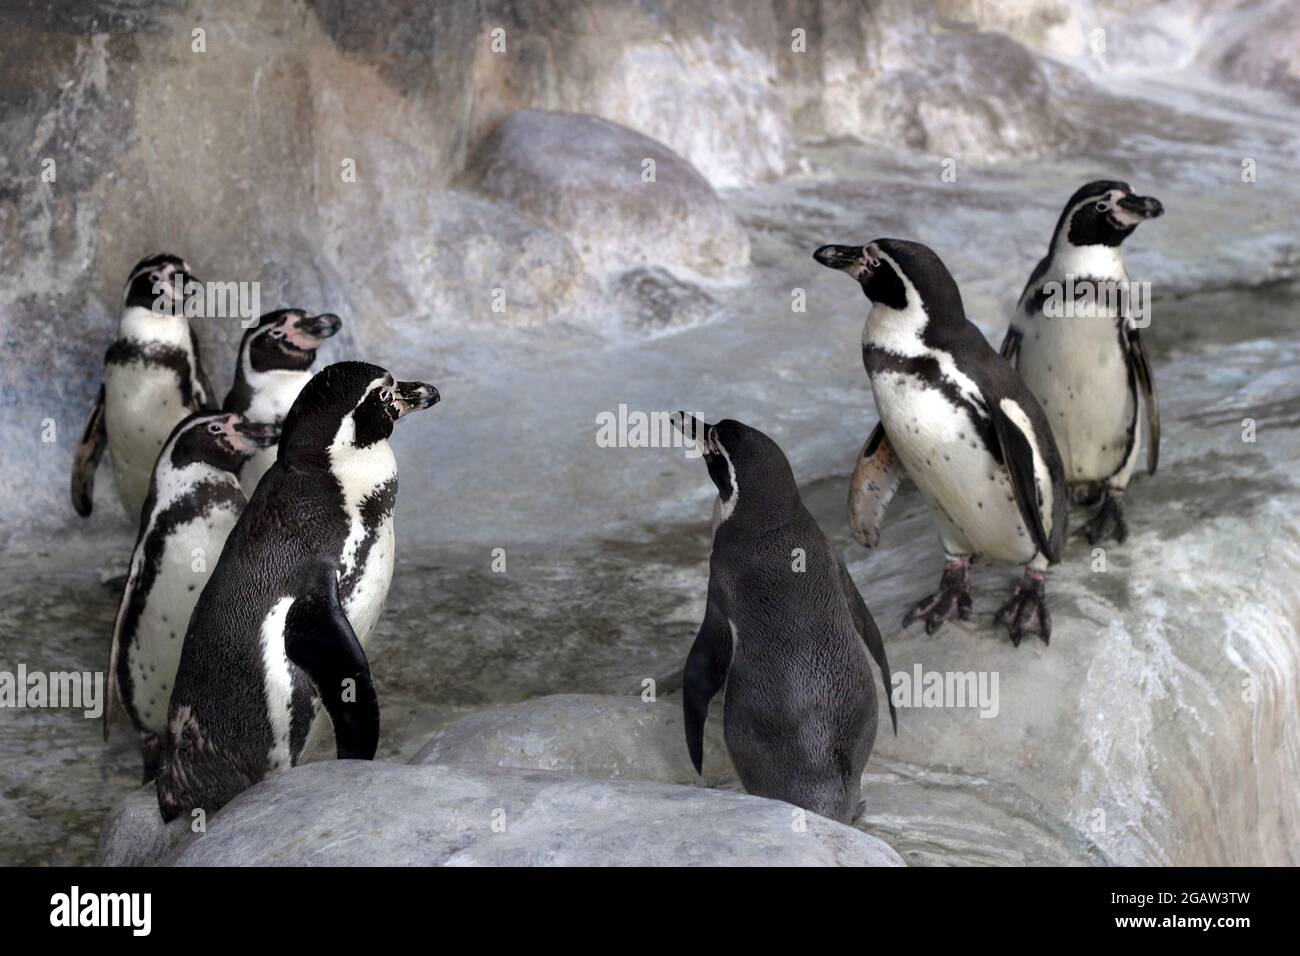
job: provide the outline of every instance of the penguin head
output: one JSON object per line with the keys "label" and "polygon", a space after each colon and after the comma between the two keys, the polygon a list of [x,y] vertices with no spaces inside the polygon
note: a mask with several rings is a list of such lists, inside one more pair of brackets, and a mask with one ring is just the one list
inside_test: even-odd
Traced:
{"label": "penguin head", "polygon": [[210,411],[192,415],[183,420],[174,428],[163,453],[172,467],[178,469],[194,463],[202,463],[233,472],[237,471],[242,463],[260,448],[274,446],[279,436],[279,426],[251,423],[234,413]]}
{"label": "penguin head", "polygon": [[1117,247],[1145,220],[1159,217],[1164,211],[1161,202],[1155,198],[1135,195],[1127,183],[1119,181],[1097,180],[1087,184],[1075,192],[1067,203],[1058,222],[1053,239],[1053,246],[1062,241],[1076,247],[1095,245]]}
{"label": "penguin head", "polygon": [[330,365],[313,377],[298,395],[284,420],[279,455],[280,461],[319,458],[334,448],[364,449],[387,440],[391,434],[394,422],[414,411],[430,407],[440,400],[438,390],[431,385],[410,381],[398,381],[385,369],[369,363],[350,361]]}
{"label": "penguin head", "polygon": [[799,493],[789,462],[777,443],[760,431],[737,421],[728,419],[710,425],[680,410],[672,415],[673,424],[683,436],[700,447],[710,476],[718,490],[721,520],[752,530],[778,527],[789,522],[799,505]]}
{"label": "penguin head", "polygon": [[930,318],[941,319],[951,317],[964,319],[964,311],[956,282],[938,256],[928,247],[920,243],[900,239],[880,238],[861,246],[823,245],[814,252],[814,259],[822,265],[845,272],[858,281],[866,296],[876,305],[903,312],[921,305]]}
{"label": "penguin head", "polygon": [[300,309],[283,309],[264,314],[257,325],[247,330],[242,337],[240,348],[240,365],[247,361],[252,371],[259,373],[274,370],[306,371],[315,359],[317,350],[326,339],[336,334],[343,323],[337,315],[326,313],[313,316]]}
{"label": "penguin head", "polygon": [[198,281],[192,276],[189,265],[181,258],[169,253],[159,253],[140,260],[133,268],[125,284],[124,307],[140,307],[153,310],[154,304],[161,299],[165,308],[157,310],[170,314],[174,305],[183,301],[186,287]]}

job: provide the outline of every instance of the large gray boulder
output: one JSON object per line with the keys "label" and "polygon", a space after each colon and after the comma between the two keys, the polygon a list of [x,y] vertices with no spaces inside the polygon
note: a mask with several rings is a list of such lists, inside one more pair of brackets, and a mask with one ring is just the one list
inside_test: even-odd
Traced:
{"label": "large gray boulder", "polygon": [[715,278],[735,273],[749,262],[749,241],[743,228],[703,177],[692,166],[665,145],[631,129],[591,115],[522,110],[505,119],[476,151],[464,175],[463,183],[484,195],[516,208],[535,221],[566,236],[592,272],[605,277],[642,265],[666,266]]}
{"label": "large gray boulder", "polygon": [[677,784],[717,786],[735,781],[736,775],[723,742],[721,707],[717,707],[706,725],[703,776],[697,775],[686,749],[680,697],[675,695],[647,702],[637,695],[562,694],[542,697],[473,714],[435,734],[410,762],[418,764],[449,764],[542,769],[572,773],[599,779],[627,779]]}
{"label": "large gray boulder", "polygon": [[[324,761],[276,775],[239,796],[208,821],[206,834],[186,842],[169,857],[162,841],[149,843],[173,865],[597,865],[797,865],[898,866],[903,862],[886,844],[864,833],[781,803],[736,793],[643,783],[596,781],[550,772],[405,765],[358,761]],[[139,837],[139,830],[111,825],[105,828],[100,861],[142,863],[144,854],[118,844]],[[134,817],[133,808],[115,813],[115,819]]]}

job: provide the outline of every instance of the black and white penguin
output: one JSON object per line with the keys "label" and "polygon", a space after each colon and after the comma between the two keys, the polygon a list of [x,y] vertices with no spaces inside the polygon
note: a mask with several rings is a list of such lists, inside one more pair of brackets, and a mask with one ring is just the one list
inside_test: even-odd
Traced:
{"label": "black and white penguin", "polygon": [[[328,313],[312,316],[299,309],[285,309],[264,314],[257,325],[247,330],[241,339],[234,382],[222,405],[225,411],[238,413],[251,422],[280,425],[283,421],[297,396],[312,377],[310,367],[322,342],[338,332],[342,324],[338,316]],[[240,483],[246,495],[251,496],[261,478],[275,461],[276,449],[272,446],[257,451],[243,466],[240,472]]]}
{"label": "black and white penguin", "polygon": [[145,783],[155,778],[171,692],[191,612],[246,501],[237,477],[238,468],[258,449],[275,444],[279,426],[251,424],[233,413],[205,412],[189,416],[174,428],[157,459],[114,628],[109,667],[109,702],[103,713],[104,738],[108,740],[114,688],[119,691],[125,710],[142,739]]}
{"label": "black and white penguin", "polygon": [[878,525],[902,471],[911,477],[933,510],[947,558],[939,591],[917,603],[904,618],[904,628],[919,618],[931,634],[953,615],[968,619],[971,607],[969,563],[977,555],[1026,564],[1026,573],[994,620],[1006,623],[1017,647],[1036,612],[1040,636],[1048,642],[1051,628],[1045,597],[1045,568],[1058,560],[1066,532],[1067,505],[1063,471],[1051,430],[1036,399],[1011,367],[966,318],[957,285],[937,255],[922,243],[880,238],[861,246],[827,245],[815,250],[816,261],[856,278],[872,305],[863,332],[862,351],[880,420],[860,456],[850,487],[850,520],[856,539],[871,546],[878,540]]}
{"label": "black and white penguin", "polygon": [[106,446],[110,449],[115,489],[131,521],[139,522],[157,456],[176,424],[190,414],[208,408],[215,397],[203,368],[197,338],[182,309],[186,285],[195,281],[187,264],[179,257],[164,253],[145,258],[135,265],[125,285],[123,310],[116,337],[106,353],[104,379],[83,429],[74,460],[70,494],[76,511],[84,518],[92,513],[95,470]]}
{"label": "black and white penguin", "polygon": [[[706,615],[686,661],[682,681],[686,743],[697,772],[702,771],[703,731],[711,698],[726,684],[723,714],[726,747],[748,793],[782,800],[846,824],[861,814],[860,780],[877,732],[877,700],[868,652],[879,668],[888,701],[892,678],[882,638],[842,559],[802,503],[790,465],[780,447],[762,432],[730,419],[711,425],[678,411],[673,424],[700,447],[710,476],[717,488]],[[889,710],[896,732],[896,714],[891,700]]]}
{"label": "black and white penguin", "polygon": [[[1143,438],[1139,415],[1139,392],[1144,407],[1148,474],[1154,474],[1158,463],[1159,421],[1155,383],[1134,317],[1118,296],[1098,293],[1128,287],[1128,278],[1119,246],[1142,222],[1163,215],[1163,205],[1154,198],[1135,195],[1125,182],[1102,180],[1085,184],[1069,199],[1057,223],[1047,254],[1036,266],[1020,298],[1001,350],[1041,402],[1055,435],[1072,495],[1078,503],[1101,503],[1097,513],[1078,531],[1094,544],[1111,534],[1122,544],[1128,533],[1121,502],[1136,465]],[[1064,288],[1088,299],[1077,299],[1063,315],[1061,293]]]}
{"label": "black and white penguin", "polygon": [[388,440],[396,419],[439,401],[437,389],[417,382],[397,382],[382,368],[357,361],[325,367],[299,394],[283,424],[277,460],[258,485],[231,534],[190,618],[172,697],[156,792],[164,820],[200,807],[211,813],[266,774],[291,767],[305,751],[318,707],[322,704],[333,722],[338,757],[372,758],[377,747],[379,710],[363,647],[386,600],[394,559],[393,509],[397,490],[397,465]]}

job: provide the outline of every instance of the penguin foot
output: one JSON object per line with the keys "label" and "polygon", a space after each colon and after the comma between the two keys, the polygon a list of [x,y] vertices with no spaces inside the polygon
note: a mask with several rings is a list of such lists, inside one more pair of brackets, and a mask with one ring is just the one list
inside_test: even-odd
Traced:
{"label": "penguin foot", "polygon": [[161,741],[158,735],[152,733],[142,737],[143,778],[142,783],[147,784],[153,782],[157,777],[160,769],[161,759]]}
{"label": "penguin foot", "polygon": [[994,619],[994,626],[1004,625],[1008,627],[1013,645],[1018,647],[1036,613],[1039,635],[1045,644],[1050,644],[1051,628],[1051,618],[1045,601],[1045,579],[1042,572],[1027,570],[1023,578],[1014,583],[1012,595],[997,613]]}
{"label": "penguin foot", "polygon": [[970,621],[972,604],[969,563],[966,559],[948,558],[938,592],[928,595],[911,608],[904,617],[902,625],[905,629],[917,620],[924,620],[927,634],[932,634],[939,629],[946,620],[956,617]]}
{"label": "penguin foot", "polygon": [[1123,544],[1127,538],[1128,530],[1121,503],[1122,493],[1110,490],[1103,494],[1099,509],[1089,521],[1074,532],[1075,535],[1085,537],[1091,546],[1105,540],[1109,536],[1114,538],[1118,544]]}

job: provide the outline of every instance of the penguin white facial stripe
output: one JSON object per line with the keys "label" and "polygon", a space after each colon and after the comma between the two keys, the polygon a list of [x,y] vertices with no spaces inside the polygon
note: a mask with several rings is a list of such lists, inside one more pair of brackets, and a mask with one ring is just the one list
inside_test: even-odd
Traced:
{"label": "penguin white facial stripe", "polygon": [[273,741],[267,758],[271,769],[285,769],[291,764],[290,739],[292,696],[292,678],[288,659],[285,650],[284,632],[287,615],[295,599],[291,597],[283,597],[273,606],[263,622],[261,630],[261,645],[265,677],[265,700]]}
{"label": "penguin white facial stripe", "polygon": [[731,494],[728,499],[724,500],[719,495],[720,507],[720,516],[719,523],[724,522],[734,513],[739,496],[739,490],[734,466],[731,459],[724,446],[714,437],[714,443],[718,452],[722,455],[726,463],[729,475],[731,490]]}

